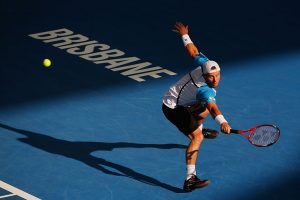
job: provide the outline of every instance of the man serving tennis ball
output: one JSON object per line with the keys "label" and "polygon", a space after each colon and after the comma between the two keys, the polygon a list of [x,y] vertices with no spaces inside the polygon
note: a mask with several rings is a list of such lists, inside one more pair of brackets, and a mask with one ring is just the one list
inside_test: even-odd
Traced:
{"label": "man serving tennis ball", "polygon": [[192,42],[188,34],[188,26],[184,26],[181,22],[176,22],[174,31],[180,34],[182,38],[189,55],[193,58],[198,67],[180,79],[178,82],[171,86],[163,98],[163,103],[162,110],[167,119],[171,122],[184,134],[191,140],[187,148],[186,153],[187,176],[183,187],[185,191],[189,192],[197,188],[203,187],[209,184],[209,180],[200,180],[196,175],[196,162],[199,148],[204,138],[203,122],[210,112],[210,114],[220,126],[221,131],[225,133],[229,133],[231,128],[218,108],[215,97],[216,97],[216,92],[215,88],[218,86],[220,79],[220,66],[214,61],[209,60],[205,55],[198,51],[197,47]]}

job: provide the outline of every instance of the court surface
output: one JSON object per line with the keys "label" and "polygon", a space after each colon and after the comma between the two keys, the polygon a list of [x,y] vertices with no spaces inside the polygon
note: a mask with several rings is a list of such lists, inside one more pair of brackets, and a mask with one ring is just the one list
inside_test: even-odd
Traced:
{"label": "court surface", "polygon": [[[79,2],[1,1],[0,11],[1,33],[0,96],[0,164],[0,199],[92,199],[192,199],[211,200],[266,199],[300,199],[300,169],[299,82],[300,66],[299,16],[296,3],[273,1],[230,2],[172,1],[143,1],[89,1]],[[203,53],[220,64],[222,75],[217,97],[218,105],[233,128],[246,129],[259,124],[269,123],[278,125],[281,130],[281,137],[275,145],[265,148],[253,147],[243,136],[220,134],[216,140],[204,140],[199,153],[197,171],[198,177],[211,179],[211,185],[188,194],[181,190],[185,176],[185,149],[190,141],[165,119],[161,110],[162,98],[169,86],[195,67],[184,48],[180,37],[170,30],[178,19],[189,26],[191,39]],[[102,44],[101,48],[125,54],[113,58],[131,58],[132,64],[149,65],[150,71],[132,71],[128,68],[109,68],[107,62],[97,63],[69,52],[61,46],[55,46],[59,41],[46,42],[29,35],[59,29],[67,29],[88,38],[85,42]],[[209,116],[203,126],[218,129],[218,125]],[[50,58],[53,65],[49,68],[42,67],[43,58]]]}

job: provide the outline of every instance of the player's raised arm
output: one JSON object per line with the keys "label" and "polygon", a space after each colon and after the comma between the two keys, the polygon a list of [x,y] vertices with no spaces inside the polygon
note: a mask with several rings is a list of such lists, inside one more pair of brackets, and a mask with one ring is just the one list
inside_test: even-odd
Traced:
{"label": "player's raised arm", "polygon": [[176,32],[181,35],[184,45],[185,46],[187,50],[189,55],[194,59],[198,54],[199,56],[199,52],[197,48],[193,43],[190,38],[188,34],[188,25],[184,25],[180,22],[176,22],[175,26],[174,27],[173,31]]}

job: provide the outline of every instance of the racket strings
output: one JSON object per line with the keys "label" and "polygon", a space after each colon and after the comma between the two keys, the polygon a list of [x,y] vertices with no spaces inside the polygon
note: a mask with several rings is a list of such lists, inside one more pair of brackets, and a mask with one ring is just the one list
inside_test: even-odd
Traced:
{"label": "racket strings", "polygon": [[253,144],[261,146],[266,146],[272,144],[276,142],[279,136],[279,130],[276,128],[272,126],[263,126],[254,130],[250,137],[250,140]]}

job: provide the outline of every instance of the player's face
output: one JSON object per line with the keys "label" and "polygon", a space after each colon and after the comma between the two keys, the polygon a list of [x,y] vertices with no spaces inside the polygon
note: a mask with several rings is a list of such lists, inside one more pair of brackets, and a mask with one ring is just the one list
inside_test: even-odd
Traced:
{"label": "player's face", "polygon": [[215,73],[211,73],[204,75],[204,77],[206,81],[206,82],[208,85],[209,86],[213,88],[216,88],[218,85],[220,81],[220,72],[213,72]]}

